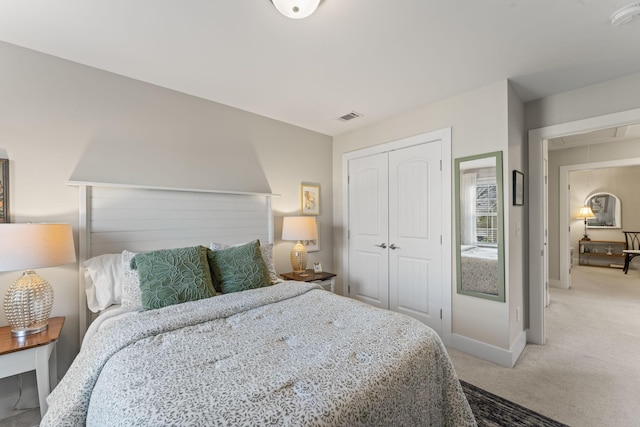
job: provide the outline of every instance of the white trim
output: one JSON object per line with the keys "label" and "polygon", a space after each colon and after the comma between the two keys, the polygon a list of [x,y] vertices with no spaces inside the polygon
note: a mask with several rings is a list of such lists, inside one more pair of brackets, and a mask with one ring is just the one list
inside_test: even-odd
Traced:
{"label": "white trim", "polygon": [[442,246],[443,262],[441,298],[442,298],[442,325],[441,338],[445,345],[449,345],[451,340],[452,316],[452,267],[452,193],[452,177],[451,128],[449,127],[373,146],[343,154],[342,172],[343,192],[343,240],[344,244],[343,253],[343,295],[348,296],[347,285],[349,274],[348,244],[349,204],[348,181],[348,164],[350,160],[409,147],[425,143],[438,142],[442,143],[441,157],[442,161],[442,177],[441,181],[442,203]]}
{"label": "white trim", "polygon": [[161,186],[140,185],[134,184],[128,184],[110,183],[98,182],[80,181],[68,180],[65,185],[73,186],[86,187],[86,186],[93,187],[125,188],[134,189],[140,189],[161,190],[185,192],[213,193],[222,194],[247,195],[280,196],[280,194],[273,193],[257,192],[232,191],[228,190],[218,190],[198,188],[181,188]]}
{"label": "white trim", "polygon": [[526,345],[527,340],[526,331],[522,331],[515,341],[512,347],[508,350],[479,341],[457,334],[451,334],[451,347],[463,352],[505,367],[512,368],[520,357]]}
{"label": "white trim", "polygon": [[530,326],[527,336],[530,343],[544,344],[544,278],[539,277],[543,261],[540,255],[542,252],[543,212],[540,212],[543,201],[543,156],[547,153],[543,153],[544,142],[551,138],[580,133],[611,127],[626,125],[640,122],[640,108],[631,110],[535,129],[529,131],[529,235],[530,255],[529,260]]}
{"label": "white trim", "polygon": [[549,282],[549,286],[552,287],[557,288],[561,288],[561,281],[559,280],[554,279],[550,279]]}
{"label": "white trim", "polygon": [[83,185],[79,187],[79,257],[78,261],[79,269],[79,286],[78,290],[79,312],[79,342],[82,343],[89,323],[89,313],[85,288],[84,266],[83,262],[89,258],[90,239],[88,225],[91,221],[90,214],[90,187]]}

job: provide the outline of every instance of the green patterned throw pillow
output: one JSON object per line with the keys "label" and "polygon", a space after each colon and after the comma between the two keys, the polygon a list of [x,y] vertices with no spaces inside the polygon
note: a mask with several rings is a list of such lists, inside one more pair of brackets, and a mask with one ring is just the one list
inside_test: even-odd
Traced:
{"label": "green patterned throw pillow", "polygon": [[208,259],[212,274],[215,276],[214,282],[218,282],[223,293],[230,293],[262,287],[269,286],[270,282],[269,271],[262,256],[260,249],[260,242],[258,240],[239,246],[214,251],[208,250]]}
{"label": "green patterned throw pillow", "polygon": [[161,250],[138,254],[131,260],[131,269],[138,269],[140,280],[141,299],[144,310],[155,309],[175,304],[216,296],[207,259],[207,248],[200,246],[184,248]]}

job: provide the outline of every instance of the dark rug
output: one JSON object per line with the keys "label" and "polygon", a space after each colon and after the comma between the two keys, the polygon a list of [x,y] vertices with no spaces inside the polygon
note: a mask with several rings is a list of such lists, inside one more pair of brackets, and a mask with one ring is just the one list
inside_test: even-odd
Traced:
{"label": "dark rug", "polygon": [[567,427],[566,425],[488,392],[464,381],[460,381],[463,389],[477,422],[479,427],[516,426],[555,427]]}

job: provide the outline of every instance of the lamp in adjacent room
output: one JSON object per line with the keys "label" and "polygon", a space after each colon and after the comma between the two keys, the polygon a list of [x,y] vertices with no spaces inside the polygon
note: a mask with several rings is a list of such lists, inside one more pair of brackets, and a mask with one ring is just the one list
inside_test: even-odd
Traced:
{"label": "lamp in adjacent room", "polygon": [[317,238],[316,223],[315,217],[311,216],[295,216],[293,217],[284,217],[283,222],[282,240],[292,240],[297,242],[291,251],[290,256],[293,272],[303,277],[309,275],[305,273],[307,264],[307,251],[301,240],[313,240]]}
{"label": "lamp in adjacent room", "polygon": [[296,19],[306,18],[315,12],[321,0],[271,0],[271,1],[280,13],[289,18]]}
{"label": "lamp in adjacent room", "polygon": [[585,241],[590,241],[590,239],[587,234],[587,220],[590,219],[595,218],[595,216],[590,206],[584,206],[582,207],[581,207],[576,219],[583,219],[584,221],[584,235],[582,239],[580,240]]}
{"label": "lamp in adjacent room", "polygon": [[0,224],[0,272],[8,271],[25,270],[22,276],[9,287],[4,299],[4,310],[12,332],[12,336],[22,337],[43,331],[47,329],[54,298],[53,290],[50,284],[32,269],[58,266],[75,262],[76,258],[72,230],[70,224],[37,224],[33,223],[23,224],[11,223],[9,224]]}

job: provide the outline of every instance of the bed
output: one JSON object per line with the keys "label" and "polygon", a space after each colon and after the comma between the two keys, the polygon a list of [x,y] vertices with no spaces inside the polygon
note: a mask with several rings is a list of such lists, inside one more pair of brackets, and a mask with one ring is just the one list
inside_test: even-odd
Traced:
{"label": "bed", "polygon": [[[272,280],[273,267],[262,257],[263,247],[272,247],[273,226],[269,199],[258,202],[264,218],[256,218],[251,231],[236,223],[241,211],[246,211],[245,198],[263,200],[261,195],[235,195],[222,216],[217,201],[208,202],[218,219],[202,221],[206,229],[170,232],[170,236],[193,234],[193,238],[176,242],[166,236],[167,222],[159,219],[152,238],[142,238],[150,227],[109,226],[104,222],[105,202],[94,200],[106,194],[118,200],[121,192],[80,188],[88,195],[80,200],[87,208],[86,252],[80,255],[87,260],[121,251],[123,266],[137,267],[144,308],[126,303],[128,273],[124,273],[122,304],[105,307],[85,332],[82,348],[64,378],[48,398],[49,408],[40,425],[327,425],[475,425],[475,421],[445,349],[436,333],[417,320],[330,293],[313,284]],[[144,297],[143,275],[158,268],[143,267],[150,257],[178,250],[187,253],[208,267],[196,267],[197,272],[210,271],[214,288],[221,285],[223,292],[145,310],[156,300]],[[226,278],[214,283],[234,268],[241,269],[250,264],[269,284],[247,289],[234,289]],[[236,267],[228,267],[223,261],[250,247],[259,268],[243,259]],[[135,224],[130,212],[124,214],[113,207],[109,202],[108,216],[126,217],[126,223]],[[137,189],[134,204],[145,203]],[[82,294],[87,295],[83,273]],[[204,198],[215,200],[219,195]]]}
{"label": "bed", "polygon": [[497,247],[490,247],[470,245],[461,245],[461,269],[463,288],[466,291],[472,291],[494,295],[498,294],[499,279],[498,258],[498,251]]}

